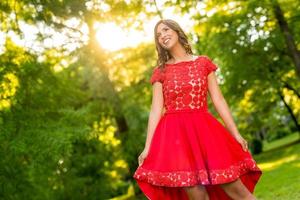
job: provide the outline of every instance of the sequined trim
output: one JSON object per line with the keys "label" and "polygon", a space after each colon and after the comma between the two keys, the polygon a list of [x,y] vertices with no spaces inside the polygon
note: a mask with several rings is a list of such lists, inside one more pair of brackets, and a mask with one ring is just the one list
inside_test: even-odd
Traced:
{"label": "sequined trim", "polygon": [[175,187],[190,186],[201,184],[204,185],[213,184],[220,184],[230,182],[235,180],[242,175],[250,171],[256,171],[261,172],[256,163],[255,160],[248,158],[244,160],[237,163],[229,168],[225,169],[214,170],[210,170],[208,174],[206,169],[195,171],[180,171],[166,172],[154,171],[145,169],[140,166],[135,172],[133,177],[138,180],[145,181],[154,185],[161,186]]}

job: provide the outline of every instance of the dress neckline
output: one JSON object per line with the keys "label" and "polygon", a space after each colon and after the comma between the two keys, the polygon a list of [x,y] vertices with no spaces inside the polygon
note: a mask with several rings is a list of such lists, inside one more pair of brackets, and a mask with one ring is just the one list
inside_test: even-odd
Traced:
{"label": "dress neckline", "polygon": [[191,60],[184,61],[180,61],[176,63],[165,63],[165,65],[176,65],[186,63],[194,62],[202,56],[195,56],[197,57]]}

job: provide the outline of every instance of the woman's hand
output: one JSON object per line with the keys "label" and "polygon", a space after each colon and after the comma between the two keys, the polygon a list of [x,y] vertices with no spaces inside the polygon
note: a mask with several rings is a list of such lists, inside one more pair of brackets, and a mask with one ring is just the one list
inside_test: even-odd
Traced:
{"label": "woman's hand", "polygon": [[237,143],[240,143],[244,151],[248,151],[248,142],[240,135],[236,136],[235,135],[235,139],[239,142]]}
{"label": "woman's hand", "polygon": [[148,154],[148,150],[146,149],[145,148],[139,156],[138,159],[139,166],[142,165],[142,164],[144,160],[147,156]]}

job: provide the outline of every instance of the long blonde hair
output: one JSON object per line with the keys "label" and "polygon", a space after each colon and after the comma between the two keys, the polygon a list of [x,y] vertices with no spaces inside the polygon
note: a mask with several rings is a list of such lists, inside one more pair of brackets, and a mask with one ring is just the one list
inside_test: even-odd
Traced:
{"label": "long blonde hair", "polygon": [[191,47],[188,41],[188,39],[186,35],[180,26],[176,21],[169,19],[162,19],[157,22],[154,29],[154,35],[156,48],[158,56],[157,65],[160,67],[158,68],[164,69],[165,65],[166,62],[172,57],[168,50],[165,49],[159,44],[157,34],[157,29],[158,25],[162,23],[164,24],[176,32],[178,36],[178,40],[185,50],[187,54],[193,54]]}

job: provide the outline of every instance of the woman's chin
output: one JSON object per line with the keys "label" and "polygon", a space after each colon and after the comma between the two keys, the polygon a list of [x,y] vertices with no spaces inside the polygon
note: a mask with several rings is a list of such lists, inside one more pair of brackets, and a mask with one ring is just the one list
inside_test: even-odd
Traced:
{"label": "woman's chin", "polygon": [[164,45],[163,48],[167,50],[173,49],[171,48],[175,45]]}

